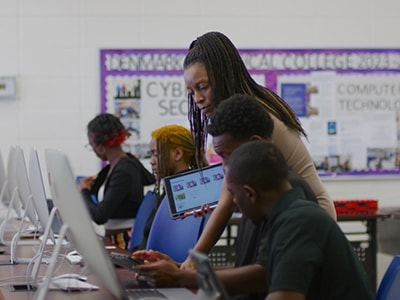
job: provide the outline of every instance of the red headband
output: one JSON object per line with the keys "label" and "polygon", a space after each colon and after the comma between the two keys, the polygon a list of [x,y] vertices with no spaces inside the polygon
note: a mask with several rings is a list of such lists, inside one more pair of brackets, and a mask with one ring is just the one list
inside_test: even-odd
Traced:
{"label": "red headband", "polygon": [[112,138],[107,141],[106,140],[103,144],[104,147],[110,147],[122,144],[130,135],[129,131],[125,129],[123,130],[122,130],[120,134]]}

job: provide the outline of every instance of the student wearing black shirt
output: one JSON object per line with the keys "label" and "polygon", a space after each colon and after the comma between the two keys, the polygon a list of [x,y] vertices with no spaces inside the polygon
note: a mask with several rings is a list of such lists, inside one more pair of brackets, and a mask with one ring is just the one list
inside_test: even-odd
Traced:
{"label": "student wearing black shirt", "polygon": [[144,186],[154,184],[155,180],[153,176],[142,164],[137,158],[129,153],[124,152],[121,145],[130,135],[121,122],[116,116],[107,113],[103,113],[98,115],[87,124],[87,132],[89,143],[87,147],[91,150],[103,161],[107,163],[104,167],[97,175],[86,177],[80,180],[79,186],[88,208],[93,221],[99,225],[104,225],[106,237],[123,249],[127,249],[130,238],[131,229],[134,222],[137,211],[143,198]]}
{"label": "student wearing black shirt", "polygon": [[336,222],[320,207],[310,201],[305,201],[304,195],[292,186],[289,180],[289,169],[283,156],[279,149],[270,142],[262,141],[253,141],[239,146],[226,161],[224,167],[227,188],[233,196],[234,201],[245,215],[256,224],[263,223],[267,220],[268,232],[266,238],[266,260],[268,283],[268,294],[265,300],[318,300],[322,299],[363,300],[372,299],[364,271],[350,243]]}

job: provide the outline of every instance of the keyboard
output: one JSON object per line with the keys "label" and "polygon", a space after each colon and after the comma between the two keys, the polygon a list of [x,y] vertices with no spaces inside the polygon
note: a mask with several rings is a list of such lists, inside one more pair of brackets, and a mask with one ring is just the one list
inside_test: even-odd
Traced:
{"label": "keyboard", "polygon": [[133,300],[152,299],[168,299],[167,297],[162,294],[156,289],[129,289],[126,291],[129,298],[129,300]]}
{"label": "keyboard", "polygon": [[128,254],[124,254],[115,252],[111,252],[110,255],[110,257],[114,265],[118,266],[116,267],[121,267],[130,270],[132,270],[133,266],[140,264],[142,264],[142,262],[133,258]]}

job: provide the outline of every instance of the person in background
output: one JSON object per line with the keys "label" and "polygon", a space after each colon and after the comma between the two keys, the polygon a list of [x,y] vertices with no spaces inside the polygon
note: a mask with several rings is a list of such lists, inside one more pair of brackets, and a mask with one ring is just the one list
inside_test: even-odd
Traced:
{"label": "person in background", "polygon": [[[223,285],[232,298],[236,300],[240,299],[257,300],[264,299],[267,293],[266,280],[267,280],[266,263],[268,251],[266,247],[268,232],[267,220],[254,224],[247,216],[242,216],[235,242],[235,261],[234,268],[230,267],[216,268],[216,274]],[[242,144],[254,140],[270,140],[273,130],[273,121],[265,108],[260,103],[251,100],[249,95],[237,94],[222,102],[216,110],[207,128],[212,137],[213,146],[217,154],[221,156],[224,163],[235,149]],[[165,260],[155,264],[137,268],[137,272],[147,272],[144,277],[155,285],[164,286],[184,285],[188,288],[196,288],[196,272],[189,270],[180,270],[178,265],[159,252],[149,251],[148,258],[144,255],[140,258],[148,261]],[[315,195],[311,189],[301,177],[291,170],[289,174],[289,179],[294,189],[306,199],[318,203]]]}
{"label": "person in background", "polygon": [[303,195],[297,193],[288,180],[289,170],[285,158],[277,147],[270,142],[262,141],[251,141],[238,147],[225,162],[224,166],[227,190],[232,194],[233,200],[244,214],[256,224],[268,219],[267,265],[268,283],[268,294],[265,300],[305,300],[335,299],[348,300],[361,299],[365,300],[372,299],[364,271],[350,243],[336,222],[320,207],[310,201],[305,201]]}
{"label": "person in background", "polygon": [[142,164],[135,156],[124,152],[121,145],[130,135],[121,122],[116,116],[108,113],[103,113],[98,115],[87,124],[88,147],[103,161],[106,162],[106,166],[96,175],[82,178],[79,183],[79,187],[86,203],[93,221],[99,225],[104,224],[105,232],[106,237],[123,249],[127,249],[130,238],[131,229],[138,209],[143,198],[144,190],[144,186],[151,185],[155,183],[154,177]]}
{"label": "person in background", "polygon": [[[205,151],[207,140],[207,126],[217,107],[226,99],[235,94],[246,94],[252,96],[253,101],[257,101],[266,108],[274,123],[274,127],[271,140],[282,152],[290,167],[305,180],[314,192],[318,200],[319,205],[325,209],[332,218],[336,221],[336,212],[333,203],[319,177],[314,164],[302,140],[306,134],[294,112],[287,103],[272,91],[255,82],[250,75],[238,51],[231,41],[224,34],[217,32],[208,32],[199,37],[191,43],[184,61],[184,79],[188,92],[188,116],[193,136],[194,136],[197,156],[202,155]],[[211,215],[195,248],[197,250],[204,253],[208,253],[219,239],[231,216],[234,206],[231,194],[223,187],[218,205]],[[189,257],[186,263],[181,264],[183,268],[192,266]]]}
{"label": "person in background", "polygon": [[157,197],[156,205],[149,218],[144,229],[144,237],[139,246],[134,248],[133,251],[135,251],[137,256],[140,255],[136,251],[146,248],[147,240],[154,217],[161,201],[166,201],[164,188],[161,183],[163,178],[171,175],[191,169],[197,169],[208,165],[204,155],[198,163],[195,158],[195,150],[192,136],[190,131],[185,127],[178,125],[166,125],[155,130],[151,133],[150,150],[151,155],[150,160],[152,171],[156,179],[155,190]]}

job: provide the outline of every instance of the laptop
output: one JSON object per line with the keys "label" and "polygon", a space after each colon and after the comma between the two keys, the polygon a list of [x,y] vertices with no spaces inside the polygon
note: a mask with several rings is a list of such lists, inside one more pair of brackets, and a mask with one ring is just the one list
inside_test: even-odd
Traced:
{"label": "laptop", "polygon": [[[184,288],[136,289],[126,289],[122,286],[113,263],[107,251],[101,238],[96,235],[89,213],[84,200],[78,189],[70,164],[65,154],[57,150],[51,149],[45,149],[45,157],[49,179],[50,188],[54,204],[57,208],[64,225],[68,226],[68,230],[71,243],[82,257],[85,265],[91,273],[95,274],[101,282],[103,286],[109,290],[117,299],[149,299],[148,295],[131,296],[130,294],[139,294],[143,293],[150,294],[158,294],[150,297],[153,299],[191,299],[196,295],[189,290]],[[41,286],[38,291],[42,288],[46,286]]]}
{"label": "laptop", "polygon": [[189,251],[190,258],[194,261],[197,269],[197,279],[199,290],[196,296],[198,299],[202,299],[229,300],[230,298],[228,294],[216,275],[210,263],[208,256],[193,249]]}
{"label": "laptop", "polygon": [[171,217],[173,219],[178,219],[194,212],[192,211],[199,211],[202,205],[208,205],[211,207],[215,207],[218,202],[221,190],[224,174],[222,163],[212,165],[198,169],[184,172],[165,177],[164,181],[167,197],[169,202]]}

